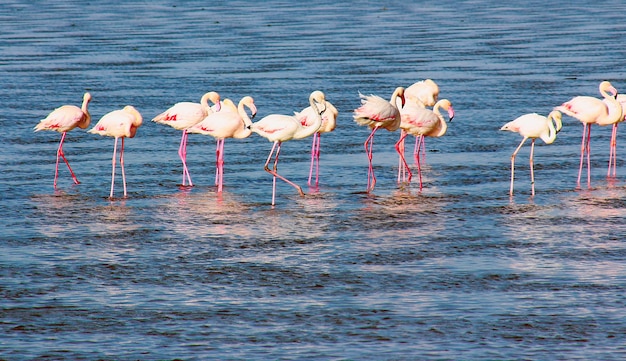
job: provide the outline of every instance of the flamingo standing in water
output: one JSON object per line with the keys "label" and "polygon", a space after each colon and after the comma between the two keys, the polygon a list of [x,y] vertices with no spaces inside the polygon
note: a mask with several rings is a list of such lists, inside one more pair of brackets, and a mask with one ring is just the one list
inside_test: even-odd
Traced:
{"label": "flamingo standing in water", "polygon": [[[617,90],[607,81],[602,81],[599,86],[599,90],[604,100],[589,96],[577,96],[559,106],[553,109],[580,120],[583,124],[583,129],[579,172],[577,182],[579,188],[585,153],[587,158],[587,184],[590,188],[590,136],[592,124],[605,125],[614,125],[613,132],[615,136],[617,128],[616,123],[623,120],[623,113],[621,104],[615,99],[617,96]],[[615,154],[615,139],[612,139],[610,157]],[[614,95],[608,95],[609,91]],[[610,171],[610,163],[609,164],[609,173]]]}
{"label": "flamingo standing in water", "polygon": [[[441,99],[434,105],[433,110],[424,108],[414,103],[408,104],[400,110],[401,116],[401,122],[400,127],[402,130],[400,138],[396,146],[399,153],[404,154],[404,141],[406,136],[410,134],[416,136],[418,143],[418,147],[423,144],[425,137],[440,137],[446,134],[447,128],[447,124],[440,111],[440,107],[448,112],[449,122],[453,121],[454,115],[454,109],[451,102],[446,99]],[[409,174],[408,181],[410,182],[411,173],[403,157],[401,157],[399,165],[398,182],[402,180],[406,180],[406,173]],[[420,187],[420,191],[422,188],[422,179],[419,153],[416,158],[417,162]]]}
{"label": "flamingo standing in water", "polygon": [[118,138],[121,138],[120,156],[119,157],[123,183],[124,197],[127,196],[126,182],[124,166],[124,138],[133,138],[136,134],[137,129],[142,123],[142,115],[132,106],[128,105],[122,109],[106,113],[88,133],[98,134],[104,136],[110,136],[115,138],[114,148],[112,160],[112,178],[111,183],[110,198],[113,198],[114,185],[116,161],[116,154]]}
{"label": "flamingo standing in water", "polygon": [[218,188],[218,192],[222,192],[223,186],[224,142],[226,138],[235,138],[240,139],[247,138],[251,133],[249,126],[251,124],[251,119],[248,115],[245,108],[250,109],[252,118],[256,115],[257,110],[252,97],[246,96],[240,100],[236,108],[230,99],[225,99],[221,111],[209,114],[203,121],[187,129],[188,133],[193,133],[209,135],[215,138],[217,142],[216,147],[216,178],[215,183]]}
{"label": "flamingo standing in water", "polygon": [[74,105],[64,105],[54,110],[45,118],[41,120],[37,126],[35,126],[34,131],[49,130],[53,130],[62,133],[61,139],[57,151],[55,171],[54,182],[54,188],[56,189],[58,174],[59,158],[63,159],[69,170],[75,184],[80,184],[71,168],[65,156],[62,148],[67,132],[77,127],[84,129],[88,127],[91,121],[91,117],[88,109],[88,105],[91,99],[90,93],[86,92],[83,97],[83,101],[80,108]]}
{"label": "flamingo standing in water", "polygon": [[[364,144],[369,163],[368,169],[367,192],[373,191],[376,182],[372,162],[373,139],[376,132],[379,128],[383,128],[393,132],[399,128],[401,121],[400,111],[396,105],[396,100],[400,97],[402,106],[405,104],[404,91],[404,87],[397,87],[392,94],[390,102],[376,95],[365,96],[360,94],[362,106],[354,110],[353,117],[357,124],[369,126],[372,130]],[[408,165],[404,159],[404,155],[398,151],[407,169]],[[397,143],[396,150],[398,150]]]}
{"label": "flamingo standing in water", "polygon": [[[326,101],[325,104],[325,111],[321,114],[322,118],[322,124],[317,131],[313,135],[311,150],[311,159],[309,176],[307,185],[312,186],[312,176],[315,167],[315,186],[318,186],[319,182],[320,143],[322,133],[332,132],[336,126],[336,119],[338,115],[338,111],[330,102]],[[295,113],[295,117],[300,121],[303,126],[308,127],[312,126],[316,122],[318,115],[313,107],[309,106],[301,111]]]}
{"label": "flamingo standing in water", "polygon": [[532,197],[535,195],[534,166],[534,147],[536,138],[541,138],[547,144],[551,144],[555,141],[557,133],[562,129],[562,114],[558,111],[554,110],[546,117],[535,113],[525,114],[506,124],[499,129],[502,130],[516,132],[523,136],[522,140],[511,156],[511,169],[510,196],[513,196],[515,157],[527,139],[531,138],[530,163]]}
{"label": "flamingo standing in water", "polygon": [[[285,141],[296,139],[301,139],[312,135],[317,132],[322,123],[321,113],[325,110],[325,96],[323,92],[316,90],[311,93],[309,97],[309,102],[314,111],[317,116],[314,122],[309,126],[303,126],[301,122],[294,116],[275,114],[271,114],[248,126],[250,130],[273,142],[273,145],[264,167],[267,172],[273,175],[273,183],[272,206],[275,205],[276,181],[277,177],[294,187],[302,197],[304,194],[301,187],[277,173],[277,167],[281,145]],[[275,151],[273,170],[268,166],[274,154]]]}
{"label": "flamingo standing in water", "polygon": [[[434,81],[430,79],[416,82],[405,89],[405,96],[407,104],[415,104],[421,106],[422,108],[433,107],[438,100],[439,92],[439,87]],[[420,143],[425,153],[425,145],[422,138],[421,144],[419,138],[416,137],[414,149],[414,156],[418,158],[420,149],[419,150]]]}
{"label": "flamingo standing in water", "polygon": [[[185,186],[188,179],[189,186],[193,186],[186,162],[187,150],[186,152],[188,135],[186,129],[200,122],[209,115],[213,111],[217,112],[221,109],[220,97],[217,92],[208,92],[202,96],[200,103],[188,102],[181,102],[177,103],[164,112],[153,118],[152,121],[163,124],[166,124],[178,130],[182,130],[182,135],[178,153],[183,165],[183,176],[182,185]],[[213,110],[208,103],[209,99],[214,105]]]}

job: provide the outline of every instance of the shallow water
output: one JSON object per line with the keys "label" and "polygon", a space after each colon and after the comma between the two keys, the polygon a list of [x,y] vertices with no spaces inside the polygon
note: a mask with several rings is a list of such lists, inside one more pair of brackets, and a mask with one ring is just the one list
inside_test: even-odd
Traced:
{"label": "shallow water", "polygon": [[[592,130],[592,188],[577,189],[580,122],[567,116],[555,143],[535,147],[536,196],[531,198],[527,146],[518,155],[514,198],[509,196],[510,155],[522,138],[498,128],[523,113],[546,113],[575,95],[597,95],[598,82],[607,78],[619,89],[626,87],[622,45],[626,39],[625,4],[612,0],[593,5],[576,0],[563,9],[535,0],[524,6],[491,1],[443,1],[428,5],[367,2],[356,5],[321,1],[301,6],[279,1],[218,3],[114,2],[50,4],[38,2],[7,1],[0,13],[0,123],[5,126],[0,149],[0,253],[1,359],[13,360],[44,359],[327,360],[620,360],[626,358],[626,297],[626,192],[622,142],[618,141],[618,179],[606,179],[609,128]],[[310,139],[284,143],[279,171],[305,188],[305,198],[285,183],[278,183],[276,207],[271,206],[271,178],[262,168],[272,144],[254,134],[245,140],[226,140],[225,190],[217,195],[214,185],[214,140],[190,135],[188,161],[195,187],[181,187],[182,169],[177,153],[180,132],[148,121],[177,101],[196,101],[210,89],[233,99],[253,95],[260,117],[273,113],[289,114],[306,106],[309,92],[320,88],[340,111],[336,132],[322,136],[321,186],[307,187]],[[392,146],[399,134],[381,131],[376,134],[373,159],[378,182],[372,194],[365,193],[367,160],[362,146],[369,131],[353,123],[351,111],[359,105],[358,92],[389,97],[395,87],[427,78],[434,78],[457,112],[444,138],[428,140],[422,192],[417,183],[397,185],[397,156]],[[75,186],[61,163],[58,190],[52,188],[58,133],[31,131],[38,121],[61,104],[79,104],[85,90],[93,94],[90,109],[94,122],[107,112],[132,103],[145,117],[137,137],[126,141],[127,198],[121,198],[121,178],[116,179],[116,198],[109,200],[112,141],[77,129],[68,133],[64,150],[81,184]]]}

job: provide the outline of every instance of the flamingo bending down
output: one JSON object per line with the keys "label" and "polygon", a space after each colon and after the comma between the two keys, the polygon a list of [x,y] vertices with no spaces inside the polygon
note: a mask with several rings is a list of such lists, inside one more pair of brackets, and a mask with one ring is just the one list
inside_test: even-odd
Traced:
{"label": "flamingo bending down", "polygon": [[[605,101],[589,96],[577,96],[559,106],[553,109],[580,120],[583,124],[583,129],[579,172],[577,182],[579,188],[582,171],[584,156],[586,153],[587,159],[587,184],[590,188],[590,136],[592,124],[605,125],[614,125],[613,133],[616,135],[617,126],[615,124],[623,119],[622,105],[615,98],[617,95],[617,90],[607,81],[602,81],[599,86],[599,90]],[[615,139],[612,139],[610,156],[615,155],[614,143]],[[614,93],[610,96],[608,92]]]}
{"label": "flamingo bending down", "polygon": [[[446,134],[447,128],[447,124],[440,111],[440,107],[448,112],[449,122],[453,121],[454,115],[454,109],[451,102],[446,99],[441,99],[434,105],[433,110],[427,109],[413,103],[407,105],[400,110],[401,116],[401,122],[400,127],[402,131],[400,138],[397,144],[398,152],[404,154],[404,140],[408,134],[416,136],[419,150],[420,144],[423,145],[425,137],[440,137]],[[401,179],[406,180],[407,171],[409,175],[408,181],[410,182],[410,171],[403,156],[401,157],[399,166],[398,177],[398,183]],[[422,179],[419,152],[416,157],[420,186],[420,191],[422,188]],[[405,168],[402,167],[404,161]]]}
{"label": "flamingo bending down", "polygon": [[45,118],[40,121],[38,125],[34,127],[34,131],[49,130],[53,130],[62,133],[61,139],[57,151],[55,171],[54,182],[54,188],[56,189],[58,174],[59,157],[63,159],[69,170],[75,184],[80,184],[71,168],[65,156],[62,148],[67,132],[77,127],[84,129],[88,127],[91,121],[91,117],[88,109],[88,105],[91,99],[90,93],[86,92],[83,97],[83,101],[80,108],[74,105],[64,105],[55,109]]}
{"label": "flamingo bending down", "polygon": [[[311,149],[311,159],[309,176],[308,181],[308,185],[311,186],[313,172],[315,167],[315,186],[319,185],[319,167],[321,134],[334,131],[336,124],[336,119],[338,115],[338,111],[330,102],[326,101],[325,104],[325,109],[321,115],[322,119],[322,123],[317,132],[314,132]],[[300,121],[303,126],[308,127],[312,126],[317,119],[318,115],[313,107],[309,106],[301,111],[295,113],[295,117]]]}
{"label": "flamingo bending down", "polygon": [[[302,197],[304,194],[301,187],[282,176],[277,173],[277,167],[280,150],[282,142],[294,139],[301,139],[309,136],[317,132],[322,123],[321,111],[323,113],[326,100],[323,92],[316,90],[311,93],[309,97],[309,103],[317,115],[315,121],[309,126],[303,126],[301,122],[294,116],[275,114],[271,114],[248,126],[250,130],[273,142],[273,145],[264,167],[267,172],[273,175],[273,184],[272,205],[275,205],[276,179],[277,177],[296,188]],[[269,164],[275,151],[275,155],[273,169],[269,169]]]}
{"label": "flamingo bending down", "polygon": [[534,166],[533,160],[534,148],[536,138],[541,138],[546,144],[550,144],[554,142],[557,134],[562,127],[562,114],[558,111],[554,110],[546,117],[535,113],[525,114],[506,124],[499,129],[502,130],[517,132],[523,136],[522,140],[511,156],[511,169],[510,196],[513,196],[514,178],[514,172],[515,158],[524,143],[527,139],[531,138],[530,163],[532,197],[535,195]]}
{"label": "flamingo bending down", "polygon": [[224,141],[227,138],[234,138],[241,139],[246,138],[251,134],[251,130],[247,127],[251,124],[251,119],[247,113],[245,107],[250,108],[252,119],[256,115],[257,110],[252,97],[246,96],[240,100],[236,108],[230,99],[225,99],[221,111],[209,114],[203,121],[187,129],[187,132],[200,134],[209,135],[215,138],[217,142],[216,147],[216,176],[215,183],[218,188],[218,192],[222,192],[223,187]]}
{"label": "flamingo bending down", "polygon": [[124,197],[127,196],[126,182],[124,166],[124,138],[133,138],[136,134],[137,129],[142,123],[142,115],[132,106],[128,105],[122,109],[109,112],[102,117],[98,122],[89,132],[90,133],[114,137],[115,141],[112,162],[112,178],[111,183],[110,198],[113,198],[116,161],[116,154],[118,138],[122,139],[119,159],[122,174]]}
{"label": "flamingo bending down", "polygon": [[[177,103],[164,112],[153,118],[152,121],[162,124],[166,124],[178,130],[182,130],[182,135],[178,153],[183,165],[183,176],[182,185],[185,186],[188,179],[189,186],[193,186],[186,162],[187,150],[186,152],[188,135],[186,129],[200,122],[211,113],[219,111],[221,107],[220,98],[218,92],[208,92],[202,96],[200,103],[188,102],[181,102]],[[213,108],[209,107],[208,100],[215,104]]]}
{"label": "flamingo bending down", "polygon": [[[362,105],[358,108],[354,110],[353,117],[357,124],[369,126],[372,130],[364,144],[369,163],[368,169],[367,192],[373,191],[376,182],[372,162],[373,139],[376,132],[381,127],[390,131],[394,131],[399,128],[401,121],[400,111],[396,105],[396,100],[400,97],[402,106],[405,104],[404,91],[404,87],[397,87],[392,94],[390,102],[376,95],[365,96],[361,94],[360,95]],[[396,149],[402,158],[407,169],[408,169],[404,155],[399,152],[397,142]]]}

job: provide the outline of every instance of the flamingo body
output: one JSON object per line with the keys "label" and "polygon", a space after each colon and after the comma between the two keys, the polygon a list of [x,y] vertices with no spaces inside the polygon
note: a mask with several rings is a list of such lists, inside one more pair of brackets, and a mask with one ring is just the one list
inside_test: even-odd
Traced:
{"label": "flamingo body", "polygon": [[405,89],[404,95],[408,104],[413,103],[423,106],[421,107],[433,107],[437,100],[439,93],[439,87],[434,81],[430,79],[426,79],[415,83]]}
{"label": "flamingo body", "polygon": [[511,172],[510,195],[513,196],[514,176],[514,170],[515,158],[525,141],[530,138],[531,140],[530,162],[532,195],[535,196],[534,167],[534,145],[537,138],[541,139],[547,144],[552,144],[555,140],[557,134],[562,127],[562,115],[559,111],[553,110],[547,117],[535,113],[525,114],[506,124],[500,128],[500,130],[516,132],[523,136],[522,140],[511,156]]}
{"label": "flamingo body", "polygon": [[59,157],[63,159],[69,170],[75,184],[80,183],[71,168],[65,156],[62,148],[67,132],[77,127],[81,129],[86,129],[89,125],[91,121],[91,117],[88,109],[88,105],[91,100],[91,96],[88,92],[83,95],[83,101],[81,107],[73,105],[64,105],[53,110],[47,117],[43,119],[34,127],[34,131],[49,130],[56,131],[62,133],[57,152],[54,181],[54,188],[56,189],[58,174]]}
{"label": "flamingo body", "polygon": [[122,109],[109,112],[103,116],[89,132],[89,133],[113,137],[115,138],[114,148],[112,162],[112,174],[110,198],[113,198],[116,160],[116,154],[118,139],[121,138],[120,163],[123,181],[124,198],[127,194],[124,164],[124,138],[132,138],[136,135],[137,129],[142,125],[142,115],[132,106],[128,105]]}

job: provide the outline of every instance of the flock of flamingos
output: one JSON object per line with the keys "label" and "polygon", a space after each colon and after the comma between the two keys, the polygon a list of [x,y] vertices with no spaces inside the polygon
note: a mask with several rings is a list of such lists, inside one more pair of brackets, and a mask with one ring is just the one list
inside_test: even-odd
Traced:
{"label": "flock of flamingos", "polygon": [[[215,184],[219,193],[223,189],[224,142],[226,138],[246,138],[253,132],[269,140],[273,145],[264,167],[273,177],[272,205],[275,205],[276,183],[277,177],[292,186],[303,196],[301,187],[278,173],[277,166],[282,142],[313,136],[308,184],[319,184],[320,139],[322,134],[334,130],[338,111],[326,98],[322,91],[316,90],[309,95],[310,106],[292,115],[271,114],[256,122],[252,122],[257,110],[252,97],[246,95],[236,105],[231,99],[222,99],[217,92],[207,92],[201,99],[200,103],[188,102],[179,102],[152,119],[156,123],[165,124],[183,132],[178,153],[183,165],[183,176],[182,185],[193,185],[186,161],[187,138],[189,133],[209,135],[216,139],[216,167]],[[401,130],[400,138],[394,146],[399,155],[398,182],[411,183],[412,173],[405,158],[404,140],[409,134],[416,137],[414,151],[421,190],[422,186],[420,159],[420,150],[424,148],[424,137],[441,137],[446,133],[447,123],[439,109],[447,111],[448,122],[454,118],[453,104],[447,99],[438,100],[439,87],[432,79],[415,82],[409,87],[397,87],[388,101],[376,95],[360,95],[362,105],[353,111],[353,118],[357,124],[370,127],[371,131],[364,144],[369,163],[367,181],[367,191],[371,192],[375,188],[376,180],[372,164],[374,135],[381,128],[391,131]],[[535,195],[533,162],[534,144],[538,137],[548,144],[553,143],[562,125],[562,113],[580,120],[583,126],[578,184],[579,188],[585,154],[587,162],[587,183],[590,187],[590,133],[592,124],[612,125],[608,177],[615,175],[617,124],[625,119],[626,96],[621,95],[607,80],[598,85],[602,99],[589,96],[577,96],[557,107],[546,117],[535,113],[525,114],[504,125],[501,129],[520,133],[524,137],[511,156],[511,174],[510,195],[513,196],[515,157],[527,139],[531,138],[530,165],[532,195]],[[124,193],[127,197],[124,167],[124,138],[133,138],[141,125],[143,117],[133,106],[128,105],[122,109],[112,111],[104,115],[89,132],[115,138],[113,154],[110,198],[113,198],[118,141],[121,137],[119,157]],[[67,132],[77,127],[86,129],[92,120],[87,108],[92,96],[85,92],[81,107],[64,105],[54,110],[35,127],[35,131],[52,130],[62,133],[57,152],[54,182],[55,189],[57,184],[59,159],[62,158],[67,165],[74,183],[80,184],[64,154],[62,148]]]}

